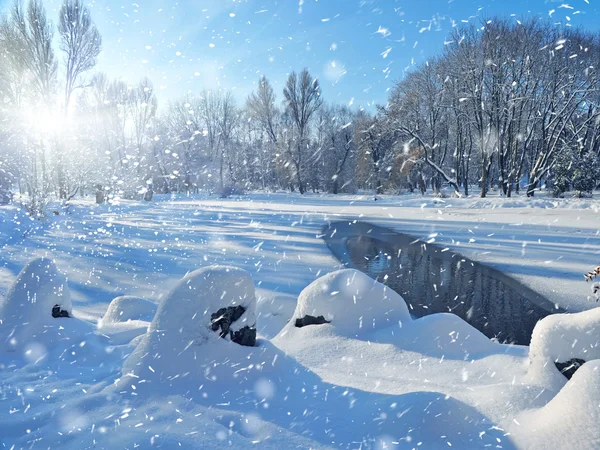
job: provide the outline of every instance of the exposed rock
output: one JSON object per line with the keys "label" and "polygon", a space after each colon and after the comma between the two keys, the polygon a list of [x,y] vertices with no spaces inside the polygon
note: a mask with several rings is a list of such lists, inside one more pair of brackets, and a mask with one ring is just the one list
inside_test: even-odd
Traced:
{"label": "exposed rock", "polygon": [[565,362],[555,362],[556,367],[567,379],[571,379],[575,373],[586,361],[582,359],[576,358],[571,359]]}
{"label": "exposed rock", "polygon": [[322,315],[317,317],[309,315],[306,315],[302,318],[300,318],[296,319],[295,323],[295,327],[300,328],[310,325],[318,325],[331,323],[331,321],[326,320]]}
{"label": "exposed rock", "polygon": [[245,311],[245,307],[238,305],[219,309],[217,312],[211,315],[211,327],[213,331],[217,331],[221,329],[220,335],[222,338],[226,337],[229,333],[231,324],[236,321],[242,316]]}
{"label": "exposed rock", "polygon": [[68,311],[61,308],[60,305],[57,304],[53,306],[52,311],[52,317],[55,318],[69,318],[70,316]]}
{"label": "exposed rock", "polygon": [[219,335],[222,338],[230,337],[231,341],[244,346],[255,346],[256,342],[256,329],[249,326],[246,326],[236,331],[230,329],[232,324],[242,317],[246,310],[243,306],[239,305],[219,309],[217,312],[211,315],[211,329],[214,331],[220,331]]}
{"label": "exposed rock", "polygon": [[243,346],[253,347],[256,346],[256,329],[246,326],[237,331],[230,331],[231,341]]}

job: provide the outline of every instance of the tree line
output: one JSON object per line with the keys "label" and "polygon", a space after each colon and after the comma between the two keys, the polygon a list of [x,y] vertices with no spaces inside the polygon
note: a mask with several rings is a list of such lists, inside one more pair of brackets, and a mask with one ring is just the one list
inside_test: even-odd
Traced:
{"label": "tree line", "polygon": [[289,74],[279,97],[270,81],[263,76],[241,106],[230,91],[204,90],[159,106],[151,80],[144,78],[134,85],[92,71],[103,43],[87,7],[79,0],[65,0],[58,16],[59,55],[53,45],[55,30],[40,0],[30,0],[26,6],[17,1],[0,22],[0,135],[0,187],[17,189],[36,200],[54,193],[63,199],[98,190],[110,196],[151,198],[153,192],[207,192],[224,194],[257,190],[281,190],[341,193],[369,188],[378,193],[397,193],[403,190],[440,193],[445,185],[462,195],[475,185],[483,198],[492,187],[508,197],[522,189],[531,196],[545,184],[558,196],[571,188],[579,192],[591,191],[599,180],[600,120],[597,67],[600,63],[599,35],[536,20],[493,19],[455,29],[440,54],[414,69],[392,87],[386,106],[378,106],[374,113],[325,101],[319,81],[307,69]]}
{"label": "tree line", "polygon": [[[489,187],[496,186],[508,197],[524,183],[527,196],[532,196],[544,181],[558,194],[570,188],[586,191],[593,189],[598,180],[599,130],[600,121],[598,71],[600,60],[599,35],[565,27],[561,27],[536,19],[523,22],[505,19],[494,19],[459,29],[454,32],[443,53],[409,74],[394,87],[387,107],[380,109],[377,119],[395,136],[391,139],[419,153],[430,170],[434,191],[443,182],[449,183],[458,192],[461,186],[467,195],[470,184],[478,184],[481,196],[485,197]],[[571,185],[559,182],[560,178],[570,177],[578,171],[586,173],[591,182]]]}

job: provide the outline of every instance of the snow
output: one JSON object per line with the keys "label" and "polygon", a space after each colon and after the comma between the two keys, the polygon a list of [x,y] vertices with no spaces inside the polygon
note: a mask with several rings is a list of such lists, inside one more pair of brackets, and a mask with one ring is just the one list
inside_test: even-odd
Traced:
{"label": "snow", "polygon": [[101,324],[118,323],[136,320],[151,322],[155,315],[157,306],[156,303],[150,301],[142,298],[131,296],[120,296],[111,301],[105,314],[101,321]]}
{"label": "snow", "polygon": [[575,448],[585,450],[593,450],[600,447],[600,428],[597,423],[600,412],[600,359],[583,364],[560,392],[545,406],[536,410],[525,411],[518,415],[510,429],[520,447],[530,449],[567,448]]}
{"label": "snow", "polygon": [[334,328],[336,333],[342,336],[359,338],[375,330],[388,327],[393,325],[401,327],[411,320],[406,304],[400,295],[361,272],[353,269],[345,269],[328,274],[316,280],[303,290],[298,298],[296,309],[291,320],[286,327],[286,331],[294,327],[295,319],[300,319],[308,315],[316,317],[322,316],[331,323],[330,327]]}
{"label": "snow", "polygon": [[[209,266],[187,274],[161,302],[149,328],[132,354],[123,364],[123,375],[139,377],[151,383],[154,379],[162,380],[183,374],[195,377],[206,368],[197,362],[199,355],[206,356],[212,352],[207,347],[214,347],[215,359],[224,346],[218,332],[211,330],[213,322],[211,316],[221,309],[231,306],[242,306],[245,310],[239,319],[231,324],[231,330],[236,331],[247,326],[254,328],[256,323],[256,301],[254,285],[251,277],[245,270],[227,266]],[[224,338],[229,341],[229,335]]]}
{"label": "snow", "polygon": [[296,308],[297,302],[297,297],[293,295],[268,291],[261,289],[257,289],[257,304],[256,311],[257,319],[257,330],[260,335],[266,338],[270,339],[276,336],[292,318]]}
{"label": "snow", "polygon": [[104,335],[110,336],[112,344],[125,344],[138,336],[146,333],[155,314],[157,307],[156,303],[150,301],[145,299],[133,296],[120,296],[111,301],[105,314],[97,323],[98,330]]}
{"label": "snow", "polygon": [[[358,448],[494,448],[598,448],[598,387],[595,330],[598,306],[582,276],[598,264],[597,216],[600,209],[596,200],[434,198],[415,196],[339,196],[257,194],[227,199],[157,196],[154,203],[123,201],[117,205],[95,205],[85,200],[74,202],[69,212],[40,222],[24,218],[12,207],[0,208],[2,239],[0,330],[0,442],[4,447],[82,448]],[[359,273],[341,269],[322,239],[322,229],[334,222],[357,220],[373,223],[428,240],[495,267],[571,311],[586,313],[553,316],[539,323],[530,347],[497,344],[452,314],[438,314],[411,320],[400,297]],[[259,334],[256,347],[242,347],[210,330],[211,313],[236,303],[247,307],[246,315],[238,325],[255,323]],[[586,354],[588,360],[569,382],[552,366],[554,358]],[[297,328],[288,322],[310,312],[332,318],[332,323]],[[58,299],[65,304],[70,291],[72,318],[53,319],[48,308]],[[49,292],[33,304],[22,300],[39,288]],[[48,262],[28,272],[21,268],[40,256]],[[16,347],[5,339],[14,331],[21,334]],[[37,273],[25,288],[23,273]],[[159,299],[154,316],[152,299]]]}
{"label": "snow", "polygon": [[53,308],[57,305],[71,316],[72,308],[70,292],[66,282],[66,278],[57,268],[53,261],[48,258],[39,258],[33,260],[22,269],[4,299],[0,300],[0,340],[3,351],[22,351],[27,344],[41,340],[47,341],[49,336],[69,319],[63,318],[53,318],[52,313]]}
{"label": "snow", "polygon": [[557,314],[546,317],[537,323],[533,331],[530,347],[530,359],[545,359],[555,362],[565,362],[575,358],[581,359],[585,361],[600,360],[600,307],[585,312],[570,314]]}

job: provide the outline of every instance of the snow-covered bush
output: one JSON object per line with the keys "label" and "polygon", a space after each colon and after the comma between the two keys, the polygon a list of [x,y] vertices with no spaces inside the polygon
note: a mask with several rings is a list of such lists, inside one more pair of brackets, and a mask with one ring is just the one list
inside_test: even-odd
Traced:
{"label": "snow-covered bush", "polygon": [[64,318],[72,315],[72,306],[70,293],[65,277],[58,269],[52,260],[48,258],[39,258],[33,260],[23,268],[4,299],[0,300],[0,344],[4,350],[13,351],[22,349],[29,342],[45,340],[43,335],[51,329],[59,327]]}
{"label": "snow-covered bush", "polygon": [[553,196],[558,197],[562,197],[564,193],[568,191],[570,188],[572,178],[573,166],[574,162],[571,153],[567,148],[563,151],[558,153],[553,168],[549,183],[552,187]]}
{"label": "snow-covered bush", "polygon": [[325,275],[316,280],[303,290],[298,299],[298,303],[292,319],[287,327],[296,326],[296,321],[301,321],[309,315],[316,319],[322,316],[321,322],[327,321],[337,334],[349,337],[359,337],[366,333],[401,323],[408,323],[411,319],[407,306],[403,298],[394,291],[357,270],[351,269],[345,269]]}
{"label": "snow-covered bush", "polygon": [[600,163],[597,156],[593,152],[589,152],[583,155],[579,155],[577,150],[573,150],[565,148],[557,155],[550,180],[554,196],[560,197],[571,188],[575,191],[576,196],[580,197],[584,194],[591,194],[600,178]]}
{"label": "snow-covered bush", "polygon": [[573,175],[572,184],[577,196],[580,197],[583,193],[590,194],[595,188],[600,177],[600,163],[596,154],[592,152],[589,152],[578,158]]}
{"label": "snow-covered bush", "polygon": [[[203,367],[199,359],[200,354],[209,357],[211,345],[216,347],[213,358],[222,353],[224,340],[235,340],[236,336],[255,329],[255,315],[256,301],[254,284],[250,275],[244,270],[238,268],[225,266],[211,266],[191,272],[178,282],[168,295],[161,301],[148,331],[143,337],[136,349],[124,363],[123,374],[146,372],[152,367],[151,372],[168,377],[178,374],[202,371]],[[231,319],[226,325],[223,319]]]}

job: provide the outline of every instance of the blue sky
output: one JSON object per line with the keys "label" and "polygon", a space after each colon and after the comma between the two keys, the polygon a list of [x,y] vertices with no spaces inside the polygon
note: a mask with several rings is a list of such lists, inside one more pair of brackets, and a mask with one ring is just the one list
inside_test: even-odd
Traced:
{"label": "blue sky", "polygon": [[[265,74],[272,82],[280,99],[282,86],[288,72],[308,67],[321,82],[325,98],[344,104],[360,105],[372,109],[375,103],[385,103],[388,90],[413,66],[440,52],[452,27],[498,14],[505,16],[516,15],[515,19],[533,15],[552,17],[553,21],[596,30],[600,21],[599,0],[417,0],[128,0],[90,0],[94,18],[104,38],[104,46],[97,68],[113,77],[125,77],[130,83],[146,75],[153,80],[161,101],[204,89],[219,88],[232,90],[241,103],[255,86],[259,76]],[[59,0],[45,0],[48,10],[54,21],[57,14]]]}

